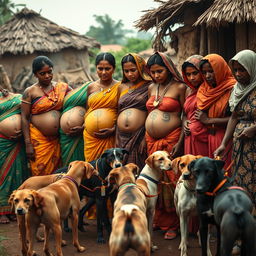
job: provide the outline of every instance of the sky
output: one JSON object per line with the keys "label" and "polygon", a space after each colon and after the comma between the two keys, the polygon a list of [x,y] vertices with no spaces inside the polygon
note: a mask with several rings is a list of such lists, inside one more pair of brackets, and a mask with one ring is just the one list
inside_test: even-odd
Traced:
{"label": "sky", "polygon": [[152,0],[71,0],[13,0],[12,2],[16,4],[26,4],[27,8],[28,8],[40,13],[42,16],[56,23],[61,26],[65,26],[82,34],[86,33],[91,25],[98,26],[93,15],[99,15],[103,16],[107,14],[115,21],[122,20],[124,25],[123,29],[129,29],[136,30],[133,26],[134,21],[138,20],[144,14],[142,11],[157,7],[160,5]]}

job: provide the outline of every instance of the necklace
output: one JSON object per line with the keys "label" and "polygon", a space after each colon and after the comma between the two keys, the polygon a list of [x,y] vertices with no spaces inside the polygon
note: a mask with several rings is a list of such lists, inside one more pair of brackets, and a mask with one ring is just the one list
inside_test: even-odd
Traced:
{"label": "necklace", "polygon": [[103,96],[107,96],[105,95],[110,92],[112,87],[113,87],[114,84],[112,84],[113,80],[112,80],[111,84],[107,86],[107,88],[100,87],[100,92],[103,92]]}
{"label": "necklace", "polygon": [[155,99],[153,103],[153,106],[156,107],[159,105],[163,98],[170,86],[170,84],[167,85],[164,89],[161,95],[159,93],[160,84],[159,83],[156,89],[156,92]]}
{"label": "necklace", "polygon": [[[51,88],[48,94],[47,91],[46,93],[45,91],[41,85],[38,85],[39,87],[47,98],[54,103],[56,103],[58,101],[58,97],[55,91],[55,85],[54,87],[51,83]],[[50,93],[53,92],[53,96],[52,98],[50,94],[49,96],[49,93]]]}

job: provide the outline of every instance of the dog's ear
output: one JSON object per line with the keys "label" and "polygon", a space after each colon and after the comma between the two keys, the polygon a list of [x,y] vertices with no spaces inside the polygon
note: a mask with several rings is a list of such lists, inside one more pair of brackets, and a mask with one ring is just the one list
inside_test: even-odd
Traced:
{"label": "dog's ear", "polygon": [[123,148],[122,147],[121,152],[124,154],[128,154],[129,156],[129,151]]}
{"label": "dog's ear", "polygon": [[109,156],[110,150],[108,149],[106,150],[102,153],[100,158],[107,158],[108,154]]}
{"label": "dog's ear", "polygon": [[221,160],[214,160],[215,165],[218,171],[221,170],[223,170],[223,168],[225,164],[225,162]]}
{"label": "dog's ear", "polygon": [[174,159],[171,161],[171,167],[173,171],[174,169],[175,174],[178,174],[180,172],[179,169],[179,165],[181,158],[182,157],[178,157]]}
{"label": "dog's ear", "polygon": [[198,155],[197,154],[196,159],[202,158],[204,156],[200,155]]}
{"label": "dog's ear", "polygon": [[154,167],[154,155],[150,155],[145,161],[145,162],[149,167],[153,169]]}
{"label": "dog's ear", "polygon": [[8,202],[9,205],[11,205],[11,212],[14,212],[15,208],[14,210],[14,205],[13,200],[15,196],[17,190],[14,190],[10,196]]}
{"label": "dog's ear", "polygon": [[40,208],[42,205],[43,207],[43,198],[44,200],[43,196],[42,196],[35,190],[31,190],[31,194],[34,200],[34,203],[35,207]]}
{"label": "dog's ear", "polygon": [[90,179],[93,174],[96,174],[95,168],[89,163],[88,162],[84,162],[84,165],[86,170],[85,174],[87,175],[85,175],[86,179]]}
{"label": "dog's ear", "polygon": [[195,164],[197,160],[194,160],[190,162],[188,166],[188,170],[191,172],[192,172]]}
{"label": "dog's ear", "polygon": [[130,163],[125,166],[128,167],[133,173],[135,177],[136,178],[139,174],[140,170],[138,166],[137,165],[133,163]]}

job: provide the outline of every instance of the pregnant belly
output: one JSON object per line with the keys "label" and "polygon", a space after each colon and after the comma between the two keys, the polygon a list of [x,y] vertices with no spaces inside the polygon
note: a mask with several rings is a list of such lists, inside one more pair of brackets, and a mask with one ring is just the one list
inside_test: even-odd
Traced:
{"label": "pregnant belly", "polygon": [[111,128],[115,125],[116,117],[116,111],[112,109],[106,108],[100,108],[102,109],[97,109],[88,114],[85,119],[85,129],[90,135],[94,136],[94,132],[98,132],[101,129],[107,128]]}
{"label": "pregnant belly", "polygon": [[76,106],[62,114],[61,118],[60,119],[60,126],[64,133],[69,133],[71,128],[78,126],[82,126],[84,122],[85,108],[80,106]]}
{"label": "pregnant belly", "polygon": [[2,134],[7,137],[16,137],[17,135],[21,135],[21,116],[20,114],[16,114],[7,118],[0,122],[0,134]]}
{"label": "pregnant belly", "polygon": [[146,112],[135,108],[131,108],[123,111],[119,114],[117,121],[117,125],[120,130],[124,132],[134,132],[143,126],[144,126],[147,114]]}
{"label": "pregnant belly", "polygon": [[56,110],[52,110],[45,113],[36,115],[32,115],[31,120],[32,124],[46,136],[54,136],[58,135],[58,131],[60,126],[60,112]]}
{"label": "pregnant belly", "polygon": [[181,126],[181,121],[180,117],[177,116],[177,114],[170,112],[164,112],[157,109],[149,113],[145,123],[145,127],[148,134],[152,137],[156,139],[159,139],[164,137],[168,135],[177,128]]}

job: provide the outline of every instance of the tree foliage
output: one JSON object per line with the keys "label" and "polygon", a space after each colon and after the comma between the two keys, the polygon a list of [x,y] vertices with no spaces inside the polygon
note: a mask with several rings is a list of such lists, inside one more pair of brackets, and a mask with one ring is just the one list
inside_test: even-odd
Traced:
{"label": "tree foliage", "polygon": [[26,6],[23,4],[16,4],[9,0],[0,0],[0,25],[4,24],[7,21],[12,17],[14,13],[14,9],[21,6]]}

